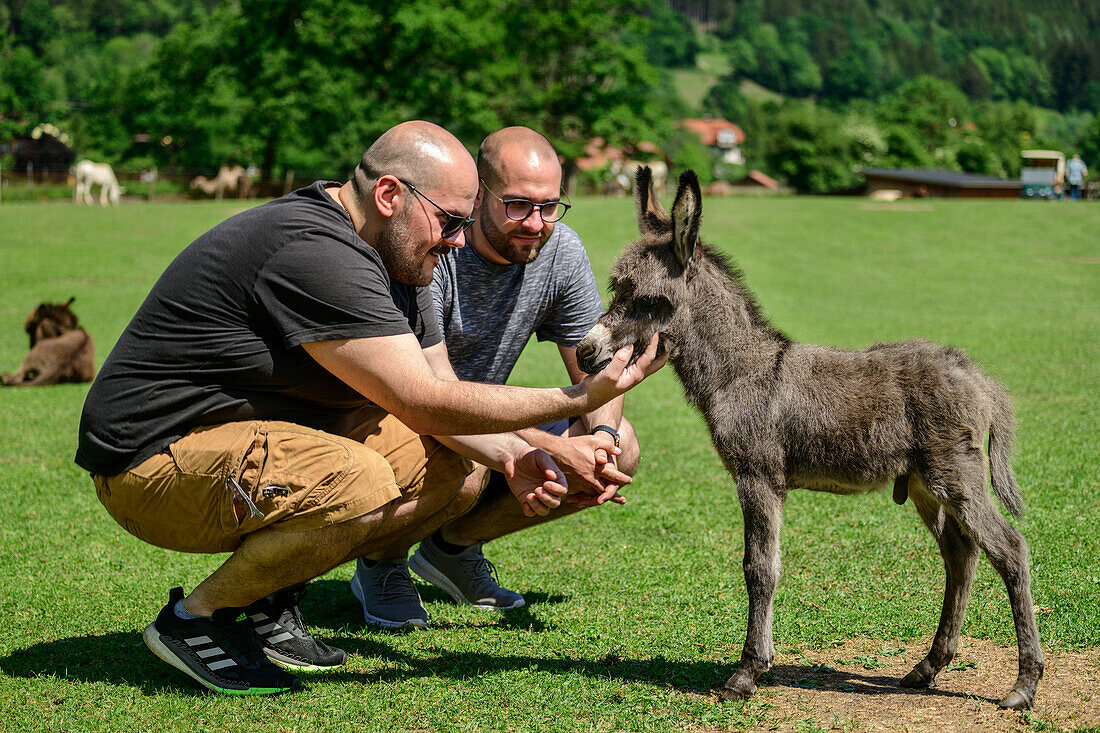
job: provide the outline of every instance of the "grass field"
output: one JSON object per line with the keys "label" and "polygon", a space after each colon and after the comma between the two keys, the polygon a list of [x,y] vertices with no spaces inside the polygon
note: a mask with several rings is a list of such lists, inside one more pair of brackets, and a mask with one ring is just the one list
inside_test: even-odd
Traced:
{"label": "grass field", "polygon": [[[743,639],[746,602],[741,569],[741,517],[731,481],[714,455],[701,419],[685,405],[671,369],[663,370],[628,396],[627,410],[642,439],[644,458],[625,507],[610,506],[500,540],[489,547],[505,584],[525,594],[531,606],[513,615],[493,615],[455,606],[423,587],[433,627],[405,635],[366,629],[347,584],[353,568],[342,566],[315,582],[302,611],[317,633],[353,655],[344,670],[310,677],[301,693],[247,701],[206,694],[147,652],[139,636],[175,584],[191,588],[223,558],[176,554],[142,544],[115,525],[97,502],[89,479],[71,462],[85,384],[0,392],[0,730],[178,731],[405,730],[669,731],[768,728],[802,714],[770,705],[767,686],[749,703],[723,703],[710,693],[734,671]],[[1034,593],[1043,645],[1052,650],[1100,649],[1100,403],[1100,206],[1004,201],[944,201],[876,206],[860,199],[780,198],[704,201],[703,238],[733,254],[775,324],[795,339],[845,347],[920,336],[963,348],[1010,389],[1018,409],[1016,468],[1028,509],[1016,523],[1030,542]],[[776,641],[783,650],[828,647],[857,636],[905,644],[935,631],[942,595],[942,562],[911,506],[897,507],[882,493],[850,498],[795,492],[788,499],[783,537],[784,573],[776,599]],[[95,339],[101,361],[163,268],[186,242],[235,211],[235,202],[78,208],[62,203],[0,205],[0,371],[14,370],[27,350],[22,318],[40,301],[76,298],[74,308]],[[629,200],[580,200],[567,220],[584,237],[600,282],[617,251],[636,232]],[[983,558],[962,632],[1011,646],[1014,636],[1004,587]],[[552,348],[534,344],[525,354],[513,381],[552,387],[565,379]],[[1040,714],[1019,717],[1020,729],[1050,730]]]}

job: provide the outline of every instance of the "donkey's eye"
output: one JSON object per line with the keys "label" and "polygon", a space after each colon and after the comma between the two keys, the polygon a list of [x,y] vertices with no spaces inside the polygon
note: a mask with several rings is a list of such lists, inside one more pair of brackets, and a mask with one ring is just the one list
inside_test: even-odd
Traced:
{"label": "donkey's eye", "polygon": [[638,298],[634,300],[634,304],[637,309],[648,312],[655,312],[660,311],[666,308],[670,305],[668,299],[661,297],[653,297],[651,296]]}

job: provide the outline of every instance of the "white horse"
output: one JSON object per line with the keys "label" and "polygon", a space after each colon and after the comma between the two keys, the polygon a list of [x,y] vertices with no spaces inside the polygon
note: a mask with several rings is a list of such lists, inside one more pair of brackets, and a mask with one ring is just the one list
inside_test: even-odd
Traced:
{"label": "white horse", "polygon": [[103,206],[108,205],[108,201],[113,205],[118,205],[122,190],[110,165],[105,163],[95,163],[89,160],[81,160],[75,167],[74,203],[78,205],[82,204],[93,205],[94,201],[91,191],[93,185],[100,185],[99,203]]}

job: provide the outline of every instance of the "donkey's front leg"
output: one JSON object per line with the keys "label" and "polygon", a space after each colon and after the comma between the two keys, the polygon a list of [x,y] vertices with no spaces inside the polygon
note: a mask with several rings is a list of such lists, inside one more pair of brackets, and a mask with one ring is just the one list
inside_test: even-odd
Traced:
{"label": "donkey's front leg", "polygon": [[725,699],[738,699],[748,697],[756,691],[756,682],[760,675],[771,667],[775,654],[772,638],[773,602],[780,572],[779,538],[784,497],[782,487],[767,480],[741,473],[738,477],[738,493],[743,512],[745,528],[745,551],[743,564],[749,602],[749,614],[746,639],[738,670],[726,683],[722,693]]}

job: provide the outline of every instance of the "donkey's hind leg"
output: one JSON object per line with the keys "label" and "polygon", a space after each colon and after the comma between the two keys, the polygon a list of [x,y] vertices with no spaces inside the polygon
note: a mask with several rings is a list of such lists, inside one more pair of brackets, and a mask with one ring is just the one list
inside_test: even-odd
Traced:
{"label": "donkey's hind leg", "polygon": [[908,494],[912,499],[919,515],[938,543],[944,562],[946,574],[945,594],[938,628],[928,655],[899,682],[902,687],[924,688],[932,685],[936,676],[953,658],[957,649],[958,637],[968,601],[979,553],[976,543],[962,531],[954,518],[946,512],[943,505],[929,493],[918,475],[914,474],[909,479]]}
{"label": "donkey's hind leg", "polygon": [[1022,534],[1006,520],[994,505],[989,495],[983,491],[977,499],[965,503],[959,509],[960,523],[964,523],[1005,583],[1013,616],[1018,645],[1018,676],[1011,690],[999,703],[1001,707],[1015,709],[1030,709],[1036,690],[1043,673],[1044,665],[1031,593],[1027,543]]}
{"label": "donkey's hind leg", "polygon": [[1012,612],[1018,644],[1018,677],[1011,690],[998,704],[1003,708],[1024,709],[1031,707],[1044,666],[1031,594],[1027,544],[1022,534],[1005,519],[994,504],[986,485],[986,460],[980,451],[971,450],[957,456],[957,462],[941,476],[928,475],[930,493],[943,500],[949,513],[954,516],[960,527],[982,549],[1005,584]]}
{"label": "donkey's hind leg", "polygon": [[725,699],[738,699],[750,696],[756,691],[756,681],[760,675],[771,667],[775,654],[772,636],[774,596],[780,573],[780,529],[782,520],[783,500],[782,489],[777,489],[768,481],[739,473],[737,481],[739,497],[744,517],[745,543],[743,567],[749,603],[749,613],[745,644],[737,671],[725,684],[722,694]]}

